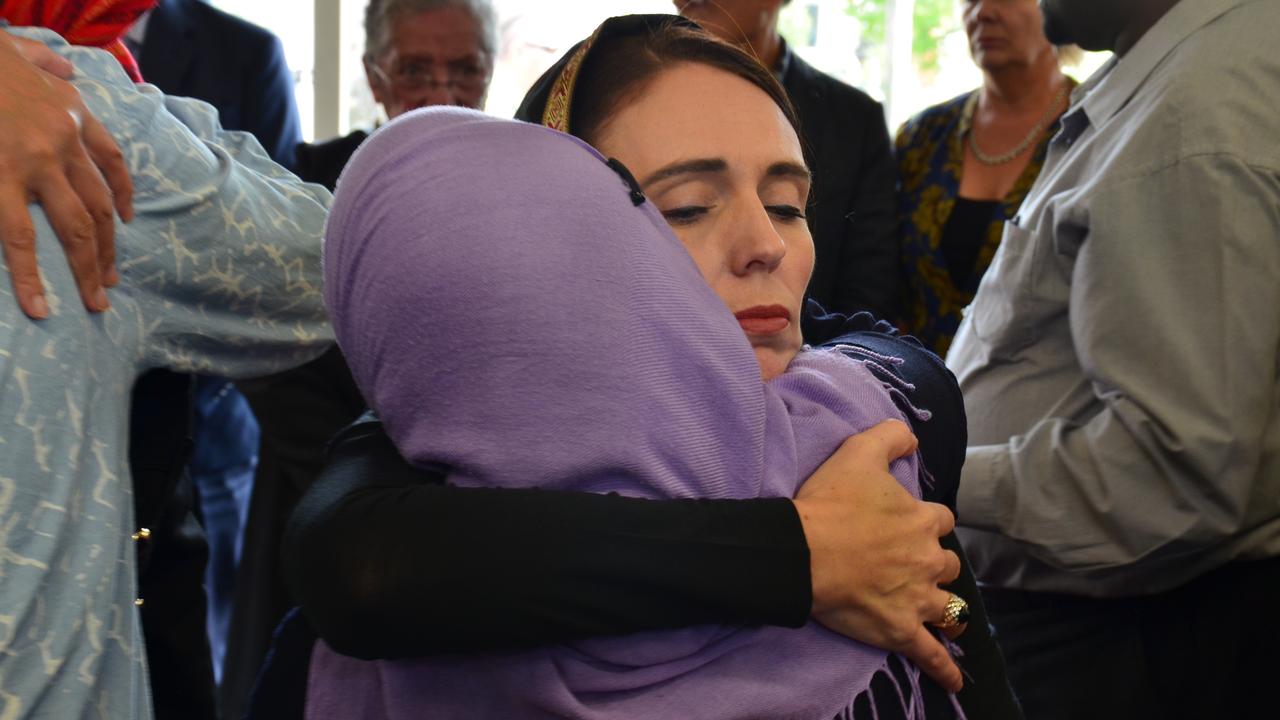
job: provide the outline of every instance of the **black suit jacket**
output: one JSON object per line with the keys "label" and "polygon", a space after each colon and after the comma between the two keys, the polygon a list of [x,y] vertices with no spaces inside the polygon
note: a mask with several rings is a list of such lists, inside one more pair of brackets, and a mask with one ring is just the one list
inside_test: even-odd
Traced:
{"label": "black suit jacket", "polygon": [[895,210],[896,172],[883,107],[868,95],[813,68],[786,47],[783,52],[789,54],[782,83],[800,118],[805,149],[814,175],[813,196],[807,213],[815,244],[816,264],[807,293],[827,310],[849,314],[866,310],[883,319],[895,322],[901,317],[899,255]]}
{"label": "black suit jacket", "polygon": [[301,127],[293,91],[293,82],[279,39],[271,32],[197,0],[161,0],[150,16],[138,63],[144,80],[158,87],[167,94],[201,99],[217,107],[223,128],[246,131],[255,136],[274,160],[288,168],[293,168],[295,147],[301,140]]}

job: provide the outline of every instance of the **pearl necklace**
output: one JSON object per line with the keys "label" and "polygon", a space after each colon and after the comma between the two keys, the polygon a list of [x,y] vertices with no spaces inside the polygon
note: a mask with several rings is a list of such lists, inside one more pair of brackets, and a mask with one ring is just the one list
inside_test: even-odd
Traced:
{"label": "pearl necklace", "polygon": [[1067,92],[1068,82],[1063,82],[1062,86],[1045,112],[1025,138],[1012,149],[1004,153],[994,156],[985,154],[977,145],[974,129],[971,125],[969,132],[969,145],[975,158],[983,164],[990,166],[1005,164],[1015,159],[1027,150],[1054,117]]}

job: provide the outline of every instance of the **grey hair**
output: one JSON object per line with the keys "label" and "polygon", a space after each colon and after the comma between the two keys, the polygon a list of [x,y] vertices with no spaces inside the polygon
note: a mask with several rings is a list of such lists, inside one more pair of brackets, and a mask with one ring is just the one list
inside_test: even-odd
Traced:
{"label": "grey hair", "polygon": [[492,59],[496,55],[498,40],[497,17],[491,0],[369,0],[365,13],[364,25],[366,38],[365,47],[365,58],[371,60],[381,57],[388,48],[392,23],[400,17],[411,14],[454,7],[464,10],[472,16],[479,28],[478,41],[482,50]]}

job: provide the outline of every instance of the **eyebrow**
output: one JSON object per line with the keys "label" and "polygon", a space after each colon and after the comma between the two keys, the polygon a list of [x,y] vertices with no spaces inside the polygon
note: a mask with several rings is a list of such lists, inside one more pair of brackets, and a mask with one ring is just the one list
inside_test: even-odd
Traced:
{"label": "eyebrow", "polygon": [[766,177],[794,178],[801,179],[807,182],[812,182],[812,175],[809,169],[805,165],[790,161],[781,161],[770,165],[766,172]]}
{"label": "eyebrow", "polygon": [[[677,176],[688,174],[719,173],[727,171],[729,165],[723,158],[703,158],[673,163],[657,170],[640,183],[641,188],[645,188],[657,182]],[[805,165],[791,161],[780,161],[769,166],[765,173],[767,177],[796,178],[811,182],[811,173]]]}
{"label": "eyebrow", "polygon": [[727,162],[720,158],[706,158],[675,162],[663,167],[653,173],[640,183],[641,187],[647,187],[652,184],[676,176],[686,174],[718,173],[726,171],[728,167]]}

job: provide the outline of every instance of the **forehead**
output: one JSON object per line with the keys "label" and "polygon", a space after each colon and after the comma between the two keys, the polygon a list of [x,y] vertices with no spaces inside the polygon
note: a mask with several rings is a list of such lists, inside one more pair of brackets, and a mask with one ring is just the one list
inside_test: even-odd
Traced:
{"label": "forehead", "polygon": [[622,158],[638,174],[673,161],[698,157],[723,157],[731,164],[763,168],[780,161],[804,162],[799,140],[783,112],[766,92],[749,81],[724,70],[701,64],[683,63],[663,71],[615,111],[605,129],[603,140],[620,150],[625,147],[630,158]]}
{"label": "forehead", "polygon": [[479,25],[469,12],[461,8],[450,6],[438,9],[397,14],[389,18],[389,49],[402,58],[406,56],[451,59],[482,53]]}

